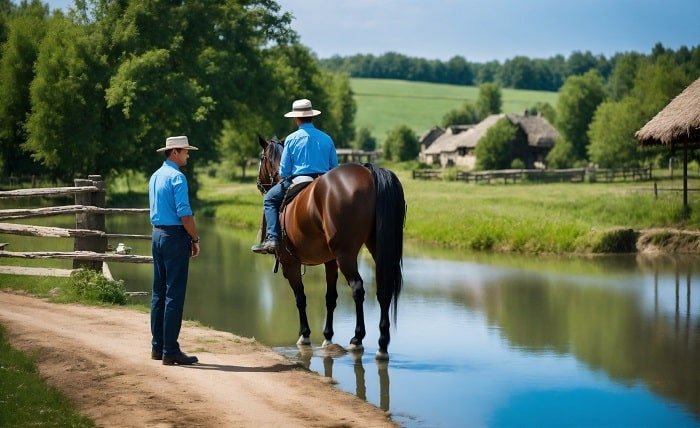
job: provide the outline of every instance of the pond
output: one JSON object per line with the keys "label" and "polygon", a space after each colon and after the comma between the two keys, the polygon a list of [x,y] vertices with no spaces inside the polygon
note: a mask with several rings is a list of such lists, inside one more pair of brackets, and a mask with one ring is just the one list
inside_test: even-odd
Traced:
{"label": "pond", "polygon": [[[364,251],[359,266],[367,288],[365,307],[367,334],[364,354],[326,355],[320,347],[325,313],[323,268],[308,267],[304,276],[313,347],[297,348],[298,318],[292,293],[281,273],[273,274],[273,258],[250,253],[256,232],[238,230],[225,225],[199,221],[198,226],[202,240],[202,255],[191,263],[185,316],[214,328],[258,340],[324,376],[333,377],[339,387],[390,412],[394,420],[405,427],[617,426],[700,427],[700,265],[697,258],[630,256],[591,258],[466,254],[407,242],[404,259],[404,288],[398,305],[398,323],[391,328],[390,362],[376,362],[379,310],[374,294],[372,260]],[[347,284],[340,280],[334,342],[347,347],[354,330],[354,307]],[[112,273],[134,291],[150,291],[151,265],[111,264]],[[108,218],[108,231],[116,233],[150,233],[145,218]],[[31,251],[28,245],[46,246],[43,239],[8,237],[14,251]],[[135,254],[150,255],[150,241],[132,241]],[[50,240],[53,250],[57,240]]]}

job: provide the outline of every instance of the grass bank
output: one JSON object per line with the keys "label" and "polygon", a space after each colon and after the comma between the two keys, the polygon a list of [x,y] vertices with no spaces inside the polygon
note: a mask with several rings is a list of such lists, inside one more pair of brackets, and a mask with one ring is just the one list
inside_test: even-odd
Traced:
{"label": "grass bank", "polygon": [[[35,356],[15,350],[10,346],[5,328],[0,324],[0,426],[51,426],[90,427],[95,425],[93,421],[80,415],[71,403],[55,389],[48,385],[38,372]],[[82,270],[69,277],[49,277],[10,275],[0,275],[0,289],[17,291],[41,297],[45,297],[54,302],[79,303],[91,305],[126,304],[127,300],[122,281],[109,281],[96,272]]]}
{"label": "grass bank", "polygon": [[[687,220],[683,217],[682,200],[680,192],[660,192],[657,200],[653,195],[651,182],[520,184],[478,184],[450,181],[434,181],[412,180],[410,171],[401,165],[388,165],[398,175],[404,187],[408,208],[405,232],[406,238],[456,249],[484,251],[531,253],[606,253],[634,251],[633,245],[639,231],[654,228],[679,228],[700,229],[700,203],[690,195],[691,215]],[[212,177],[202,177],[200,196],[204,202],[203,211],[206,215],[237,226],[255,228],[259,227],[262,210],[262,197],[257,190],[252,179],[235,183],[227,183]],[[680,180],[665,180],[659,186],[679,188]],[[700,187],[700,179],[694,178],[690,183],[691,189]]]}
{"label": "grass bank", "polygon": [[90,427],[95,426],[93,421],[80,415],[66,398],[55,389],[47,385],[38,372],[35,358],[14,349],[9,345],[7,333],[4,327],[0,325],[0,381],[0,426],[8,427],[31,426],[82,427]]}

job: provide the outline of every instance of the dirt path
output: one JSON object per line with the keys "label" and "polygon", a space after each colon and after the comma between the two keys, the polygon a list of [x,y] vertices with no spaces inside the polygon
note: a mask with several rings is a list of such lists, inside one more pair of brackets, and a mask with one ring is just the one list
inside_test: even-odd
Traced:
{"label": "dirt path", "polygon": [[120,308],[102,308],[48,303],[40,299],[0,291],[0,323],[8,329],[11,344],[18,349],[36,353],[41,374],[71,399],[83,414],[95,420],[99,426],[141,427],[147,426],[286,427],[327,427],[336,426],[388,427],[394,425],[383,411],[352,395],[338,390],[323,377],[300,368],[267,348],[232,334],[184,325],[179,341],[184,350],[199,357],[200,364],[193,366],[167,366],[150,359],[150,335],[148,314]]}

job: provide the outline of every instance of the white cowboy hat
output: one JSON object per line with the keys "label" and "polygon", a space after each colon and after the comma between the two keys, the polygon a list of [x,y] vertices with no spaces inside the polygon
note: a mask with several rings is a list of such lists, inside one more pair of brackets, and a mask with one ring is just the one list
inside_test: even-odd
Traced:
{"label": "white cowboy hat", "polygon": [[172,149],[179,149],[198,150],[198,148],[194,146],[189,145],[188,138],[187,136],[177,136],[173,137],[166,138],[166,146],[162,148],[156,150],[157,152],[161,152]]}
{"label": "white cowboy hat", "polygon": [[321,111],[315,110],[312,107],[311,101],[307,99],[294,100],[292,107],[292,110],[284,115],[284,117],[313,117],[321,114]]}

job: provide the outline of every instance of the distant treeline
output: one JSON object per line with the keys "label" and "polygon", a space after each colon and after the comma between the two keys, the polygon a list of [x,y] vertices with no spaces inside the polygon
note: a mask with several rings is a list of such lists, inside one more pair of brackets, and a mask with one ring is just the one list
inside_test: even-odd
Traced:
{"label": "distant treeline", "polygon": [[345,57],[337,56],[320,60],[320,65],[332,71],[347,73],[351,77],[380,78],[464,85],[479,85],[483,83],[495,83],[502,87],[535,90],[558,91],[568,77],[583,74],[596,69],[600,76],[607,80],[618,61],[626,57],[632,57],[636,60],[649,56],[653,58],[663,55],[672,56],[678,65],[689,64],[700,65],[700,45],[693,48],[681,47],[677,50],[666,48],[658,42],[648,55],[635,52],[618,53],[610,58],[586,52],[575,51],[566,58],[561,54],[547,59],[533,59],[523,56],[517,56],[502,63],[495,61],[480,63],[469,62],[464,57],[456,56],[447,61],[433,60],[411,57],[395,52],[389,52],[379,56],[368,54],[359,54]]}

